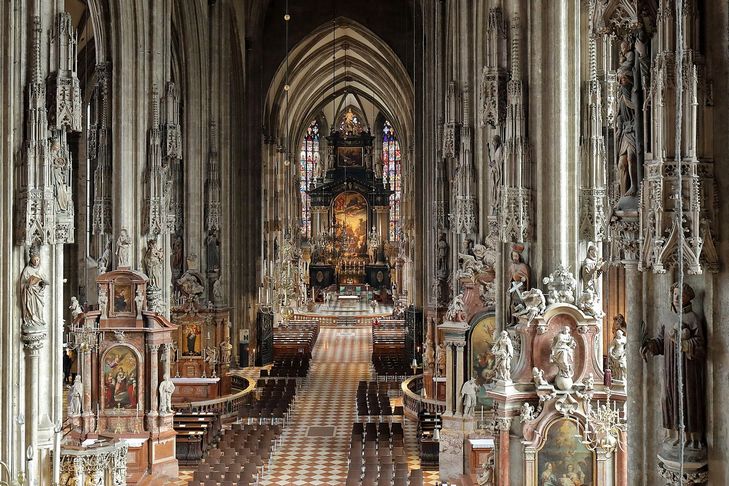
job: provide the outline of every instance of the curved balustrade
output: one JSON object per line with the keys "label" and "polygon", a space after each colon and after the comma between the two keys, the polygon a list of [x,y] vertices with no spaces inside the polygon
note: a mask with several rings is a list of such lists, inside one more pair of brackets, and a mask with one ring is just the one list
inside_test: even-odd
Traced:
{"label": "curved balustrade", "polygon": [[242,388],[236,393],[215,399],[200,401],[191,401],[191,402],[176,404],[176,408],[189,413],[214,413],[218,414],[222,417],[236,415],[246,396],[253,392],[256,385],[255,381],[245,377],[232,375],[232,385],[236,388]]}
{"label": "curved balustrade", "polygon": [[423,375],[419,374],[411,377],[403,381],[401,386],[403,393],[403,403],[405,414],[410,418],[417,419],[419,413],[423,410],[435,414],[441,414],[445,412],[445,402],[422,397],[421,392],[423,388]]}

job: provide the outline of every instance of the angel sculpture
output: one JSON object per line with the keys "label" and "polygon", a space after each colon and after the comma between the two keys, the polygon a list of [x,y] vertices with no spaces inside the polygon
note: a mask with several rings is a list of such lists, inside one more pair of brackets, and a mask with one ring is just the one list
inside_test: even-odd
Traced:
{"label": "angel sculpture", "polygon": [[516,307],[514,316],[526,316],[527,324],[531,324],[534,318],[543,314],[546,308],[546,302],[542,291],[538,288],[534,288],[524,292],[520,292],[519,289],[520,283],[517,283],[509,292],[517,292],[517,295],[521,298],[521,303]]}

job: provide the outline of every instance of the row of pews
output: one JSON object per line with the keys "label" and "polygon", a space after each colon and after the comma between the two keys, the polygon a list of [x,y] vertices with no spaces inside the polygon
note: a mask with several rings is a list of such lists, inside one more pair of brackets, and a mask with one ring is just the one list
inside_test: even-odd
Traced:
{"label": "row of pews", "polygon": [[412,374],[405,349],[406,327],[403,319],[380,319],[372,327],[372,340],[373,344],[372,363],[377,380],[399,380]]}
{"label": "row of pews", "polygon": [[195,465],[200,462],[205,452],[211,449],[218,442],[221,431],[221,423],[219,415],[212,412],[192,412],[188,413],[177,411],[172,422],[177,433],[176,442],[176,456],[181,466]]}
{"label": "row of pews", "polygon": [[274,328],[273,339],[273,352],[274,360],[286,358],[295,358],[303,356],[310,356],[318,338],[319,332],[319,323],[315,320],[308,321],[288,321]]}

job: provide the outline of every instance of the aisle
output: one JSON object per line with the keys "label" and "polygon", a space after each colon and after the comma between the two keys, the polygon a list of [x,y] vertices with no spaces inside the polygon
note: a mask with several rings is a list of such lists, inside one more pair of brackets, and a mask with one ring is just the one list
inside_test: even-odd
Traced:
{"label": "aisle", "polygon": [[291,421],[283,434],[283,445],[276,453],[269,473],[264,484],[271,486],[306,485],[332,485],[340,486],[345,483],[347,472],[347,460],[352,422],[356,421],[355,404],[356,392],[359,380],[370,380],[371,334],[369,328],[322,328],[314,352],[309,374],[302,389],[298,392]]}

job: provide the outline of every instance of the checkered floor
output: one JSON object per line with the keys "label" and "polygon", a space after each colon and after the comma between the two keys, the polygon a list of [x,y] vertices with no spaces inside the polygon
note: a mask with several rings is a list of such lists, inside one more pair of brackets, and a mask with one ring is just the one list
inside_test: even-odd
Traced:
{"label": "checkered floor", "polygon": [[[347,461],[352,423],[357,420],[355,405],[356,392],[359,380],[371,380],[371,332],[369,328],[322,328],[317,341],[308,377],[298,392],[291,419],[283,434],[283,444],[275,453],[271,466],[262,483],[266,486],[292,486],[324,485],[339,486],[344,485],[347,475]],[[416,424],[404,421],[409,468],[415,469],[420,467],[415,436]],[[191,479],[192,471],[180,471],[180,481],[173,482],[174,486],[183,486]],[[438,479],[438,472],[425,471],[424,476],[426,484],[434,484]]]}

